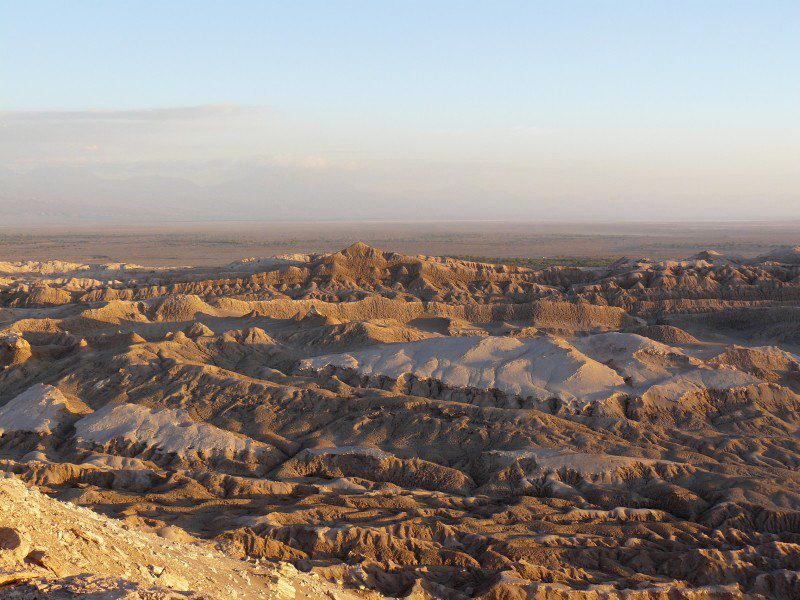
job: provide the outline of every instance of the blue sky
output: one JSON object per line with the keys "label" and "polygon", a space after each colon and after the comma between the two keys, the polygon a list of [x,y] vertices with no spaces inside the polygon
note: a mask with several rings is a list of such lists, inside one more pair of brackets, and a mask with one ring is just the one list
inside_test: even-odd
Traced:
{"label": "blue sky", "polygon": [[[312,194],[298,190],[297,199],[310,213],[325,207],[327,178],[331,198],[356,197],[364,218],[400,218],[399,206],[418,212],[435,203],[435,217],[448,218],[447,205],[462,205],[468,217],[545,218],[557,210],[564,219],[694,213],[705,219],[727,206],[730,218],[753,218],[766,208],[776,218],[800,211],[800,3],[773,1],[459,1],[139,1],[1,2],[0,7],[0,169],[13,193],[56,198],[31,174],[75,172],[63,203],[80,202],[80,176],[115,181],[122,197],[136,193],[130,178],[170,178],[207,188],[268,213],[279,195],[287,203],[293,186],[276,195],[268,186],[273,177],[318,179]],[[188,210],[212,201],[180,193]],[[247,193],[232,183],[247,176],[255,179]],[[270,172],[258,192],[259,168]],[[15,200],[7,191],[0,202]]]}

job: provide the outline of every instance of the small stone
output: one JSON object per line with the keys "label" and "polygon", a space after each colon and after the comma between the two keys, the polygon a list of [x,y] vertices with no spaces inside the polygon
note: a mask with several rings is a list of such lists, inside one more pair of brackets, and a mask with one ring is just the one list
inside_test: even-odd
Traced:
{"label": "small stone", "polygon": [[0,527],[0,556],[12,558],[12,560],[20,560],[29,553],[29,547],[22,535],[18,530],[10,527]]}
{"label": "small stone", "polygon": [[159,578],[159,584],[177,591],[189,591],[190,586],[187,580],[177,575],[166,572],[163,572]]}

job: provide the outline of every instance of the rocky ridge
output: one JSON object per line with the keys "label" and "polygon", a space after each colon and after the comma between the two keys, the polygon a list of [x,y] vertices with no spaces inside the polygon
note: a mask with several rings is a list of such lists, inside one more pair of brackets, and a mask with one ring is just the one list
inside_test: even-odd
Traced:
{"label": "rocky ridge", "polygon": [[[192,544],[221,547],[229,563],[289,570],[298,581],[331,586],[335,593],[420,598],[779,598],[800,595],[800,444],[800,364],[797,266],[775,259],[749,262],[708,252],[680,262],[619,261],[607,268],[531,270],[443,258],[405,256],[357,244],[331,255],[297,255],[237,263],[226,269],[150,269],[129,265],[0,264],[0,468],[58,500],[103,512],[114,526],[192,538]],[[34,565],[35,576],[6,581],[6,590],[59,589],[61,576]],[[141,595],[159,582],[142,576],[131,589]],[[11,571],[31,567],[17,551]],[[50,511],[62,505],[37,495]],[[8,512],[0,526],[16,530]],[[140,577],[114,571],[112,578]],[[88,565],[103,574],[101,560]]]}

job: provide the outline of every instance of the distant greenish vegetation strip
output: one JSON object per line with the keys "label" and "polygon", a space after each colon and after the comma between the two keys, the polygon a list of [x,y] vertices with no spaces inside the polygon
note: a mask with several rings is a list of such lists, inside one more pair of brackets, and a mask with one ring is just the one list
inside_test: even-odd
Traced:
{"label": "distant greenish vegetation strip", "polygon": [[609,266],[619,258],[611,257],[576,257],[572,256],[538,257],[531,258],[521,257],[494,257],[463,255],[450,255],[451,258],[468,261],[523,267],[534,269],[542,269],[555,266],[580,267],[600,267]]}

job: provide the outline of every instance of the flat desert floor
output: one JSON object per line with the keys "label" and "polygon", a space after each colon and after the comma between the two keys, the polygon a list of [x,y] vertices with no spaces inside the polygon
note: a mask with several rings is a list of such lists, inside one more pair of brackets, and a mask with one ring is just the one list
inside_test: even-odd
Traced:
{"label": "flat desert floor", "polygon": [[358,240],[373,246],[413,255],[502,258],[551,258],[555,263],[562,257],[598,259],[628,257],[633,258],[680,259],[710,248],[728,254],[749,257],[761,255],[778,246],[795,245],[800,235],[800,221],[791,222],[653,223],[518,223],[500,222],[396,223],[388,222],[184,223],[120,226],[90,224],[63,226],[0,227],[0,260],[17,261],[129,262],[156,266],[197,265],[222,266],[245,257],[260,257],[292,253],[334,252]]}

